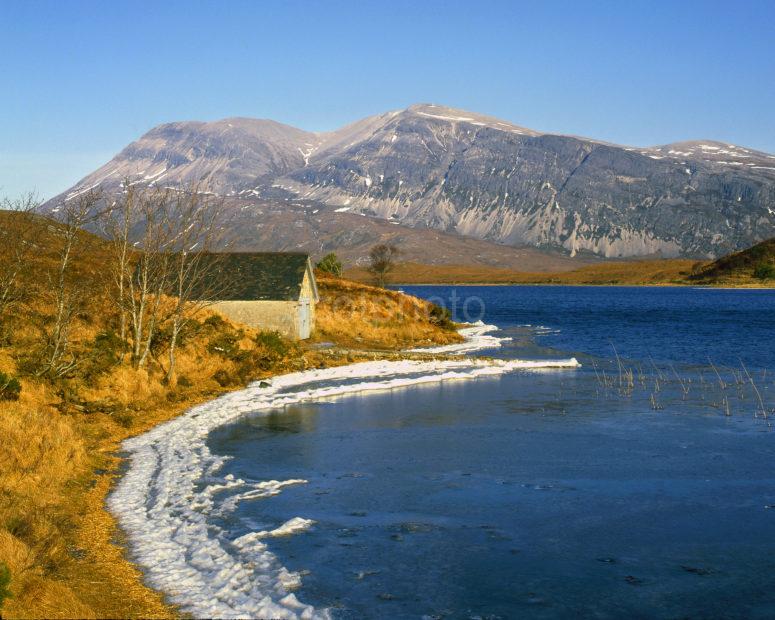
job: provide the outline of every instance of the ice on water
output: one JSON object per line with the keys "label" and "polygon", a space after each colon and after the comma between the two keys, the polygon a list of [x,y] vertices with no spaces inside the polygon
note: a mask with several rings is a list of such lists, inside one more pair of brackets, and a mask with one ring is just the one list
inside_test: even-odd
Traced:
{"label": "ice on water", "polygon": [[[433,382],[470,379],[532,368],[571,368],[579,365],[575,359],[555,361],[483,360],[463,358],[437,361],[374,361],[334,368],[310,370],[276,377],[268,387],[260,382],[201,405],[143,435],[127,440],[123,446],[129,454],[129,469],[109,498],[109,505],[129,537],[133,557],[145,571],[149,584],[167,593],[171,601],[195,617],[327,618],[329,611],[302,604],[291,591],[301,586],[301,575],[289,572],[267,546],[266,539],[300,533],[314,526],[314,522],[298,515],[274,530],[260,530],[231,541],[208,517],[232,512],[240,501],[265,499],[282,492],[288,486],[304,484],[306,480],[273,480],[254,482],[218,474],[226,459],[212,454],[207,447],[207,436],[212,430],[247,414],[275,409],[300,402],[359,392],[390,389]],[[499,346],[502,340],[490,334],[495,328],[479,323],[464,329],[465,343],[424,350],[442,353],[465,353]]]}

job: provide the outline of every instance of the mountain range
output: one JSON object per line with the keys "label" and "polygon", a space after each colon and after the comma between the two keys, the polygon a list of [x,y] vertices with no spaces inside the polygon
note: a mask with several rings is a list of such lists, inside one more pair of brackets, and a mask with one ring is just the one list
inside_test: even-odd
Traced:
{"label": "mountain range", "polygon": [[116,193],[124,180],[153,187],[174,187],[196,183],[223,197],[234,213],[238,249],[304,249],[318,255],[335,249],[350,261],[361,261],[371,243],[388,240],[403,246],[410,260],[429,263],[487,264],[524,270],[563,269],[602,258],[648,256],[713,258],[775,236],[775,156],[736,145],[704,140],[649,147],[620,146],[592,139],[534,131],[503,120],[438,105],[422,104],[366,118],[330,133],[313,133],[269,120],[233,118],[210,122],[176,122],[157,126],[125,148],[109,162],[45,205],[49,210],[93,187]]}

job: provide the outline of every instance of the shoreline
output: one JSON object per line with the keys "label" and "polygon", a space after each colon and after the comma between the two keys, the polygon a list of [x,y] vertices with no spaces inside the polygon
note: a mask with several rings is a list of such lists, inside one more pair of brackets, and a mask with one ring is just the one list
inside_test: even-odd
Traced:
{"label": "shoreline", "polygon": [[[345,281],[323,278],[320,282],[322,295],[318,310],[318,337],[308,342],[266,339],[255,329],[220,318],[209,321],[218,314],[208,310],[199,315],[185,346],[178,350],[178,382],[166,383],[164,357],[153,356],[144,369],[107,357],[113,344],[103,352],[98,335],[113,324],[101,298],[94,302],[94,316],[77,323],[76,352],[90,363],[60,384],[48,379],[22,378],[19,401],[0,401],[4,451],[0,478],[6,497],[0,509],[4,527],[0,528],[0,570],[11,572],[11,596],[3,601],[3,617],[181,617],[181,613],[162,594],[146,586],[146,579],[127,553],[126,537],[106,507],[107,497],[125,469],[121,443],[216,397],[244,388],[247,383],[290,372],[341,366],[364,360],[430,359],[434,353],[398,354],[400,349],[462,341],[453,324],[438,324],[430,318],[428,301]],[[20,331],[8,347],[0,347],[0,372],[15,372],[21,359],[36,347],[36,334]],[[100,264],[88,253],[77,264],[86,269]],[[13,315],[14,325],[26,330],[26,317]]]}
{"label": "shoreline", "polygon": [[526,286],[543,287],[625,288],[691,288],[707,290],[721,289],[726,290],[775,290],[775,283],[771,286],[725,285],[682,283],[610,283],[606,284],[600,283],[553,283],[531,282],[458,282],[446,283],[433,282],[429,283],[388,283],[388,287],[407,287],[416,286],[431,287],[435,286],[442,287],[451,287],[455,286],[468,287]]}
{"label": "shoreline", "polygon": [[[161,593],[176,607],[195,616],[257,615],[279,617],[326,617],[325,609],[320,612],[298,601],[292,591],[300,584],[300,576],[288,572],[260,539],[275,533],[255,533],[233,542],[212,534],[212,526],[206,523],[206,515],[234,509],[239,501],[269,497],[282,491],[284,487],[306,481],[248,481],[216,476],[225,459],[210,454],[205,441],[212,429],[235,420],[247,412],[266,411],[292,403],[447,380],[462,380],[532,368],[576,368],[579,364],[575,359],[552,362],[530,362],[515,360],[486,360],[462,357],[425,361],[410,358],[412,351],[405,351],[396,361],[380,360],[278,375],[267,381],[259,381],[186,410],[179,415],[123,442],[129,465],[107,498],[107,507],[127,536],[129,558],[134,560],[148,586]],[[422,349],[422,353],[451,355],[500,346],[498,339],[485,335],[496,327],[481,324],[464,327],[464,343]],[[299,531],[310,525],[300,515],[277,528],[280,533]],[[237,493],[216,506],[216,494]],[[202,489],[197,488],[203,479],[208,484]]]}
{"label": "shoreline", "polygon": [[[108,508],[108,499],[127,470],[128,460],[123,447],[124,442],[143,435],[164,424],[179,418],[191,409],[246,388],[246,384],[233,387],[198,393],[185,401],[176,403],[163,402],[153,413],[138,419],[139,423],[129,428],[116,426],[112,432],[101,438],[95,447],[88,469],[75,485],[86,489],[79,501],[83,521],[73,532],[70,544],[95,560],[90,571],[83,573],[79,569],[74,580],[82,584],[77,591],[90,594],[84,601],[88,603],[91,596],[100,597],[94,586],[100,584],[104,590],[120,597],[121,617],[180,618],[181,612],[166,594],[148,585],[143,570],[133,561],[128,537],[115,515]],[[352,364],[351,358],[374,359],[375,352],[342,350],[325,361],[331,367],[340,367]],[[395,350],[377,353],[385,359],[394,359],[399,355]],[[261,375],[250,383],[273,379],[276,375]],[[60,617],[55,608],[51,608],[47,616]],[[99,425],[96,420],[91,420],[95,427]],[[93,414],[102,418],[107,414]]]}

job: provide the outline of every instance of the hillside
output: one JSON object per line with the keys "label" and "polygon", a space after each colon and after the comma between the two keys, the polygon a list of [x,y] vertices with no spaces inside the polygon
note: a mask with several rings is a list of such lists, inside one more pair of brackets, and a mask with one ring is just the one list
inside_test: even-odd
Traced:
{"label": "hillside", "polygon": [[293,204],[279,205],[270,201],[257,201],[251,205],[239,207],[237,201],[226,199],[230,209],[231,249],[239,251],[254,251],[260,248],[270,248],[277,251],[306,251],[317,259],[330,252],[336,252],[346,264],[352,266],[365,264],[371,247],[383,242],[399,246],[403,260],[427,264],[452,265],[463,263],[474,266],[537,271],[564,271],[601,260],[588,254],[572,258],[558,251],[544,251],[529,247],[506,246],[474,238],[426,228],[410,228],[376,218],[365,217],[354,213],[330,211],[324,213],[308,204]]}
{"label": "hillside", "polygon": [[[408,295],[330,276],[319,274],[319,285],[321,296],[317,317],[317,340],[330,341],[357,348],[394,349],[452,343],[462,341],[450,322],[447,315],[427,302]],[[342,321],[343,316],[347,317],[347,321]]]}
{"label": "hillside", "polygon": [[[488,116],[437,105],[421,104],[367,118],[327,134],[307,132],[271,121],[241,118],[217,121],[172,123],[156,127],[121,151],[115,158],[48,203],[49,210],[91,188],[104,187],[109,194],[118,191],[125,178],[137,185],[178,187],[195,182],[230,200],[234,212],[240,214],[234,226],[277,228],[281,222],[294,241],[283,235],[270,238],[272,247],[252,245],[250,238],[243,239],[249,250],[278,249],[293,242],[295,249],[356,253],[355,264],[363,257],[358,236],[347,235],[345,214],[363,216],[366,221],[392,225],[404,236],[414,229],[430,229],[486,242],[494,255],[505,246],[614,258],[640,256],[712,258],[738,250],[775,235],[775,156],[739,146],[705,140],[650,147],[627,147],[585,138],[541,132]],[[446,264],[476,264],[477,250],[461,244],[458,258]],[[413,261],[431,264],[435,248],[427,246]],[[331,225],[342,232],[342,236],[330,235]]]}
{"label": "hillside", "polygon": [[722,285],[766,285],[775,286],[775,238],[762,242],[742,251],[725,256],[705,266],[690,278],[692,282]]}
{"label": "hillside", "polygon": [[[93,235],[77,230],[62,288],[64,294],[58,298],[58,271],[68,232],[65,226],[38,216],[0,210],[0,293],[13,289],[12,303],[0,305],[0,571],[10,570],[10,597],[2,601],[2,617],[176,617],[158,593],[144,586],[139,572],[126,558],[119,543],[123,537],[105,508],[105,499],[121,466],[120,442],[225,391],[239,388],[249,381],[288,371],[338,365],[382,356],[393,358],[397,347],[450,343],[461,338],[427,302],[383,291],[342,281],[321,282],[320,320],[324,331],[314,343],[296,343],[231,322],[206,308],[190,317],[179,345],[176,377],[170,382],[166,376],[170,332],[167,311],[176,300],[161,297],[158,330],[152,338],[150,358],[144,365],[130,363],[129,343],[119,338],[117,311],[111,291],[110,245]],[[57,333],[59,299],[63,300],[67,318]],[[51,362],[57,342],[63,353]],[[18,255],[24,259],[16,271]]]}

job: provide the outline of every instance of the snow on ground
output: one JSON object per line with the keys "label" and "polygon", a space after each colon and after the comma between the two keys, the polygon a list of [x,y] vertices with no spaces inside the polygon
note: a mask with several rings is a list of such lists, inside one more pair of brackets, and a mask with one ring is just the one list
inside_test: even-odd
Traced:
{"label": "snow on ground", "polygon": [[[452,380],[465,380],[485,376],[495,376],[522,369],[547,368],[573,368],[579,365],[575,359],[555,361],[488,360],[462,359],[433,361],[378,361],[287,374],[275,378],[270,382],[259,382],[188,410],[185,414],[122,444],[129,456],[129,468],[107,501],[129,538],[132,558],[143,568],[149,585],[166,593],[184,612],[195,617],[220,617],[328,618],[330,613],[301,603],[291,591],[301,585],[301,576],[285,569],[264,540],[302,532],[314,526],[314,521],[297,516],[274,529],[250,533],[232,541],[207,516],[233,513],[240,501],[261,500],[281,493],[285,487],[307,483],[304,479],[259,481],[218,475],[227,459],[210,453],[206,438],[214,428],[233,422],[246,413],[265,412],[304,401]],[[499,346],[502,340],[488,334],[496,328],[479,322],[462,330],[467,342],[423,350],[427,352],[463,353]]]}
{"label": "snow on ground", "polygon": [[453,116],[439,115],[422,112],[417,112],[417,114],[427,117],[444,120],[454,121],[469,122],[474,121],[474,118],[469,117]]}
{"label": "snow on ground", "polygon": [[78,188],[77,187],[75,191],[68,193],[64,200],[64,202],[71,200],[76,197],[97,187],[104,181],[111,176],[116,172],[117,168],[115,168],[103,176],[93,184],[87,187]]}
{"label": "snow on ground", "polygon": [[465,337],[465,341],[461,343],[432,347],[411,349],[410,352],[420,352],[446,354],[464,354],[487,349],[497,348],[501,347],[503,342],[511,340],[510,338],[500,338],[490,335],[491,332],[499,330],[496,325],[488,325],[480,321],[479,321],[459,330],[459,333]]}
{"label": "snow on ground", "polygon": [[145,181],[154,179],[158,177],[167,170],[166,165],[164,165],[161,170],[160,170],[153,174],[144,176],[143,180],[145,180]]}

